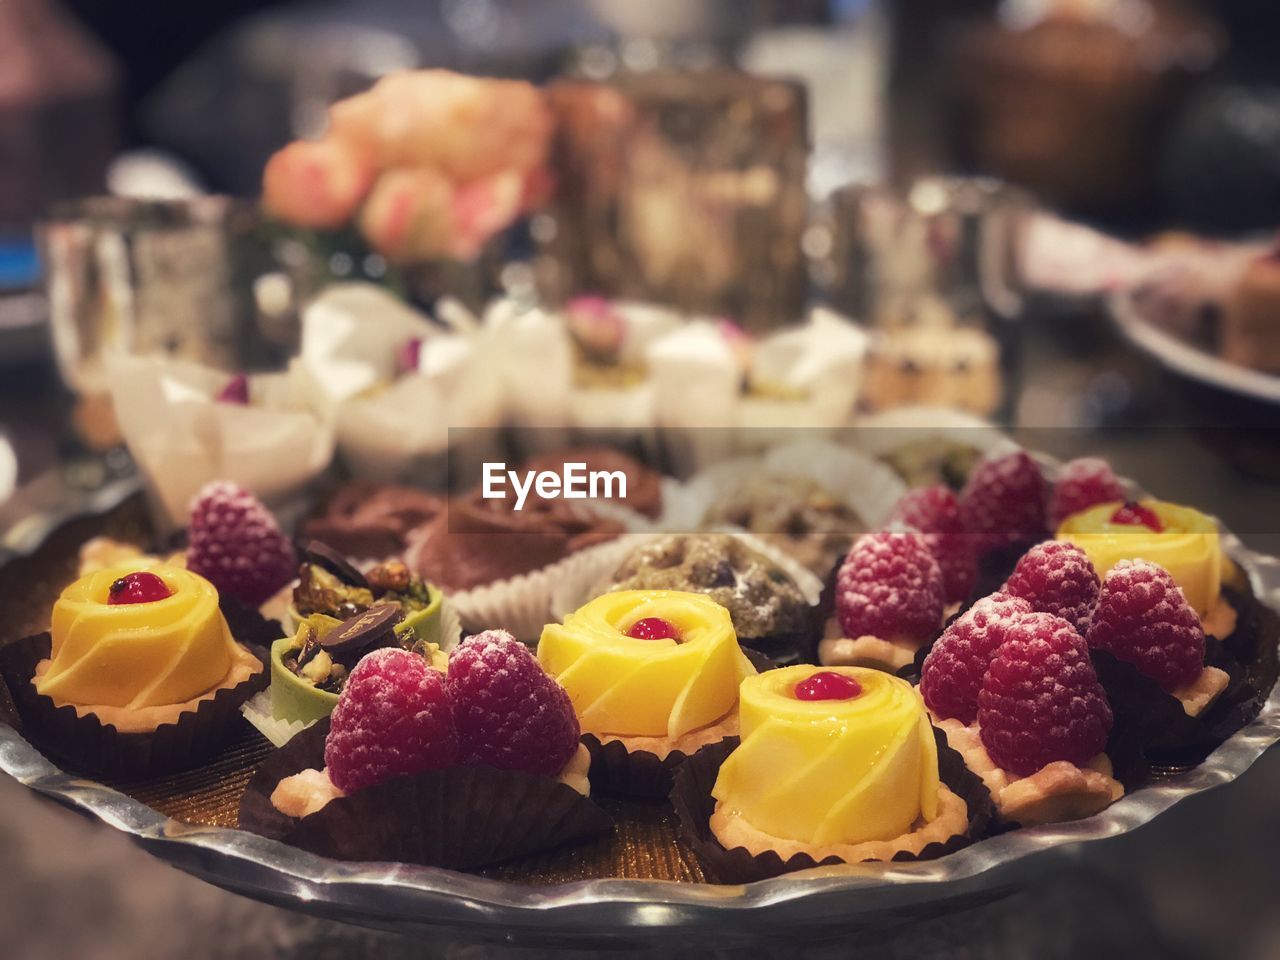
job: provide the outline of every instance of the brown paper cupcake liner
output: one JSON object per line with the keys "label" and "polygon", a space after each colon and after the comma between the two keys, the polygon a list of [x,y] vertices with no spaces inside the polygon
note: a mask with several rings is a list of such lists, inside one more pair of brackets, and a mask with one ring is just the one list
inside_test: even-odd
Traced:
{"label": "brown paper cupcake liner", "polygon": [[270,804],[271,793],[282,779],[306,769],[324,768],[323,752],[330,721],[324,720],[296,737],[261,763],[242,796],[239,818],[241,828],[323,856],[341,860],[405,862],[461,870],[474,869],[542,852],[611,832],[614,823],[601,808],[566,785],[549,778],[481,766],[462,766],[396,778],[329,802],[320,811],[299,820],[283,815]]}
{"label": "brown paper cupcake liner", "polygon": [[583,734],[582,741],[591,755],[589,778],[593,792],[638,799],[663,799],[670,793],[675,770],[688,759],[687,754],[675,750],[662,759],[650,751],[630,750],[619,740],[603,742],[594,734]]}
{"label": "brown paper cupcake liner", "polygon": [[149,732],[123,733],[92,714],[81,715],[70,705],[59,706],[49,697],[38,694],[32,682],[37,664],[50,655],[51,637],[47,632],[5,644],[0,650],[0,671],[17,711],[21,733],[52,758],[74,772],[114,780],[129,780],[147,778],[189,769],[207,760],[233,739],[245,725],[239,707],[268,684],[267,651],[246,644],[264,668],[242,683],[218,691],[213,698],[202,700],[196,709],[182,713],[176,722],[164,724]]}
{"label": "brown paper cupcake liner", "polygon": [[[638,799],[666,799],[672,790],[674,771],[691,756],[681,751],[674,751],[662,759],[650,751],[630,750],[620,741],[603,742],[595,734],[585,733],[581,740],[592,756],[589,777],[593,792]],[[742,651],[759,673],[784,665],[755,649],[744,647]]]}
{"label": "brown paper cupcake liner", "polygon": [[80,717],[71,706],[58,707],[51,699],[37,694],[31,682],[37,663],[48,657],[51,643],[47,632],[0,647],[0,672],[14,707],[16,725],[45,751],[77,771],[113,779],[136,779],[171,773],[199,765],[233,739],[241,729],[240,706],[268,685],[268,645],[281,635],[279,624],[262,616],[258,610],[226,595],[219,597],[219,604],[233,636],[263,664],[263,670],[240,685],[223,690],[172,724],[165,724],[152,733],[123,733],[91,716]]}
{"label": "brown paper cupcake liner", "polygon": [[[739,742],[739,738],[733,737],[705,747],[678,769],[670,798],[677,814],[681,836],[689,844],[711,881],[729,884],[749,883],[816,867],[843,863],[839,858],[831,857],[818,861],[806,854],[796,854],[785,861],[773,850],[757,855],[741,847],[728,849],[721,845],[711,830],[709,821],[716,805],[711,793],[722,764]],[[960,755],[947,744],[945,734],[934,728],[938,746],[939,770],[941,781],[965,802],[969,813],[969,827],[965,834],[929,844],[916,855],[903,851],[893,858],[895,862],[937,859],[990,835],[995,807],[983,782],[966,767]]]}

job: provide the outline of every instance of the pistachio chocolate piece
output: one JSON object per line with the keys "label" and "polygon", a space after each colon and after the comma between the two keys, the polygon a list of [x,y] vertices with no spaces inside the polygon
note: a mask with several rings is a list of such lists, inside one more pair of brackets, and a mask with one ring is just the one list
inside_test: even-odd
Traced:
{"label": "pistachio chocolate piece", "polygon": [[365,576],[340,553],[319,541],[307,540],[301,544],[299,550],[305,561],[318,565],[332,574],[345,584],[361,588],[368,588],[368,583]]}
{"label": "pistachio chocolate piece", "polygon": [[320,647],[332,654],[343,654],[357,651],[390,639],[395,627],[403,618],[403,612],[397,604],[385,603],[372,606],[365,611],[344,621],[320,640]]}

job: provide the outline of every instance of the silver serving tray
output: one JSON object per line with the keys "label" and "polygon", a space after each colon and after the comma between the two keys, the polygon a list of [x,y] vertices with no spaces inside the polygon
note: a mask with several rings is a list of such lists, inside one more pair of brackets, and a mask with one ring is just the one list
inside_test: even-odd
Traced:
{"label": "silver serving tray", "polygon": [[[1046,858],[1078,850],[1081,844],[1117,837],[1147,823],[1184,798],[1235,780],[1280,739],[1280,685],[1276,686],[1258,718],[1215,751],[1202,765],[1133,793],[1092,818],[1071,823],[1023,829],[986,840],[936,861],[826,867],[743,886],[720,886],[659,881],[599,880],[541,887],[512,884],[439,869],[400,864],[338,863],[237,829],[185,826],[104,785],[63,773],[7,725],[0,724],[0,770],[39,793],[92,816],[125,833],[158,858],[222,888],[266,902],[324,916],[402,932],[430,931],[470,939],[576,944],[714,938],[720,946],[730,941],[878,925],[935,911],[960,902],[993,898],[1043,870]],[[33,549],[58,521],[111,509],[137,487],[125,481],[79,497],[79,510],[64,502],[48,508],[49,518],[28,517],[28,536],[6,542],[4,563],[18,562]],[[1232,534],[1224,533],[1224,546],[1246,572],[1257,598],[1280,609],[1280,560],[1250,551]]]}

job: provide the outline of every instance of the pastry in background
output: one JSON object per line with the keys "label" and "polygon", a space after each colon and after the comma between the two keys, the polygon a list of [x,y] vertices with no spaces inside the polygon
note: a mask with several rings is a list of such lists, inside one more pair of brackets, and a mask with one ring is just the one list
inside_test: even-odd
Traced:
{"label": "pastry in background", "polygon": [[873,343],[870,351],[861,406],[870,411],[917,405],[953,408],[982,416],[990,415],[998,406],[1002,395],[998,345],[990,334],[976,328],[916,326],[884,331]]}
{"label": "pastry in background", "polygon": [[423,580],[439,585],[446,593],[465,591],[548,567],[579,551],[612,540],[625,531],[622,523],[560,500],[530,498],[518,512],[510,499],[485,499],[479,490],[450,500],[446,508],[416,534],[407,561]]}
{"label": "pastry in background", "polygon": [[299,530],[301,535],[321,542],[349,557],[379,559],[403,554],[409,534],[430,521],[444,510],[444,497],[413,487],[357,481],[340,487],[319,504],[315,512],[300,523]]}
{"label": "pastry in background", "polygon": [[634,458],[606,446],[585,446],[570,448],[530,457],[521,466],[522,470],[536,473],[548,470],[562,476],[564,465],[569,462],[585,464],[585,471],[589,474],[598,471],[621,472],[626,478],[626,497],[617,497],[610,501],[626,507],[650,519],[656,519],[663,511],[663,497],[660,474]]}
{"label": "pastry in background", "polygon": [[1267,372],[1280,374],[1280,255],[1273,251],[1266,255],[1252,259],[1245,268],[1223,304],[1220,339],[1220,354],[1227,361]]}
{"label": "pastry in background", "polygon": [[866,525],[850,506],[815,481],[805,477],[762,474],[749,477],[737,488],[713,503],[703,518],[704,524],[715,526],[730,525],[760,536],[793,557],[817,576],[824,579],[847,550],[856,536],[866,530]]}

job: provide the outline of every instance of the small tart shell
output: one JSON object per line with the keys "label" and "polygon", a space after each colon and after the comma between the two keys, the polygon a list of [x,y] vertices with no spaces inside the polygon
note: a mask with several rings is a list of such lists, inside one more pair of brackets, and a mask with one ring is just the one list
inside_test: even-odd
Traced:
{"label": "small tart shell", "polygon": [[739,731],[736,703],[734,709],[714,723],[687,732],[678,737],[625,736],[610,734],[592,734],[603,744],[620,742],[629,753],[640,752],[651,753],[660,760],[665,760],[675,752],[689,756],[705,745],[718,742],[726,737],[738,735]]}
{"label": "small tart shell", "polygon": [[1202,626],[1206,635],[1214,637],[1220,640],[1224,640],[1235,632],[1238,624],[1238,614],[1234,607],[1221,595],[1217,603],[1202,619]]}
{"label": "small tart shell", "polygon": [[848,863],[858,863],[866,861],[889,861],[904,852],[916,857],[931,843],[942,843],[966,833],[969,825],[967,804],[944,785],[939,784],[938,814],[931,820],[917,823],[913,830],[888,840],[843,844],[817,845],[776,837],[757,829],[735,812],[728,810],[723,802],[717,802],[710,819],[710,830],[725,849],[744,848],[755,857],[772,850],[784,861],[799,854],[806,854],[818,863],[833,857]]}
{"label": "small tart shell", "polygon": [[[89,705],[73,704],[56,697],[50,697],[57,707],[71,706],[81,718],[92,714],[105,726],[111,726],[121,733],[149,733],[164,725],[177,723],[182,715],[196,710],[202,702],[213,699],[221,690],[233,688],[262,672],[265,668],[255,655],[238,642],[232,642],[232,661],[227,673],[219,683],[205,692],[182,703],[160,705],[135,709],[106,705]],[[51,661],[45,658],[37,664],[32,682],[38,680],[48,669]]]}
{"label": "small tart shell", "polygon": [[1170,693],[1181,703],[1186,714],[1191,717],[1197,717],[1213,704],[1230,683],[1230,676],[1224,671],[1214,666],[1206,666],[1201,671],[1196,680],[1185,686],[1174,690]]}
{"label": "small tart shell", "polygon": [[[332,800],[345,796],[344,792],[334,785],[324,769],[308,768],[280,780],[270,795],[270,803],[281,813],[290,817],[300,819],[319,811]],[[590,754],[584,746],[580,743],[557,779],[583,796],[589,796],[589,782],[587,776],[590,764]]]}
{"label": "small tart shell", "polygon": [[948,744],[960,753],[969,769],[984,781],[1002,819],[1025,826],[1060,822],[1084,818],[1099,812],[1124,795],[1124,787],[1113,777],[1109,758],[1101,753],[1083,768],[1066,761],[1052,762],[1028,777],[1019,777],[999,768],[991,758],[981,740],[978,724],[966,725],[953,718],[941,720],[934,718],[934,724],[946,734]]}
{"label": "small tart shell", "polygon": [[823,666],[856,666],[882,670],[893,673],[914,662],[919,645],[886,640],[873,636],[865,635],[856,638],[838,637],[826,637],[819,642],[818,659]]}

